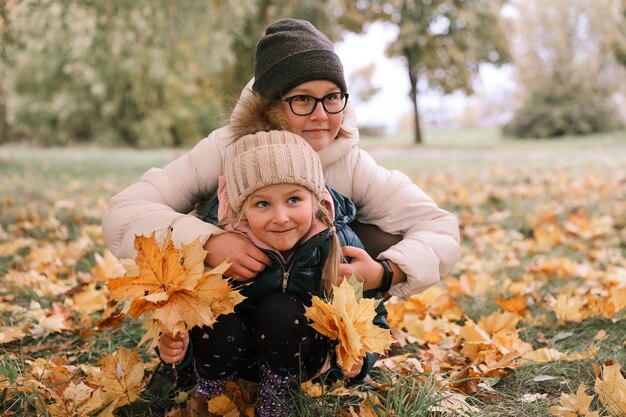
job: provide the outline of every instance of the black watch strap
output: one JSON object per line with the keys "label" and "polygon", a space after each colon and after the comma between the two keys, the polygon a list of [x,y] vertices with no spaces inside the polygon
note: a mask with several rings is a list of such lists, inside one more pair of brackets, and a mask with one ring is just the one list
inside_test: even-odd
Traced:
{"label": "black watch strap", "polygon": [[387,293],[391,287],[393,278],[393,271],[389,263],[386,259],[380,259],[376,261],[382,265],[384,270],[383,275],[381,282],[381,285],[378,290],[382,293]]}

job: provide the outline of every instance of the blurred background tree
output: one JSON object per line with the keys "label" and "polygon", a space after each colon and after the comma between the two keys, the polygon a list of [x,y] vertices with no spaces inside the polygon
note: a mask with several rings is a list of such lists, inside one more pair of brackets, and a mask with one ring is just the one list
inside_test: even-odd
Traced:
{"label": "blurred background tree", "polygon": [[8,25],[8,15],[11,5],[6,0],[0,0],[0,144],[7,141],[9,138],[9,126],[7,120],[6,108],[7,98],[5,89],[7,70],[7,47],[11,42],[11,36]]}
{"label": "blurred background tree", "polygon": [[405,59],[410,86],[410,98],[413,104],[414,122],[414,142],[422,143],[418,98],[420,91],[420,81],[427,88],[441,91],[446,94],[459,90],[469,94],[473,92],[472,81],[478,73],[480,63],[502,64],[508,60],[507,45],[499,17],[502,4],[500,1],[476,0],[392,0],[388,1],[374,0],[362,0],[351,3],[344,20],[362,25],[377,20],[387,21],[397,26],[400,34],[387,50],[388,56],[400,56]]}
{"label": "blurred background tree", "polygon": [[8,97],[7,116],[13,138],[49,145],[76,142],[90,142],[136,146],[174,146],[197,140],[199,135],[217,126],[223,110],[214,80],[234,58],[230,45],[241,27],[241,16],[248,13],[246,1],[223,8],[215,2],[188,2],[184,6],[164,0],[115,0],[104,2],[85,0],[22,0],[5,7],[12,37],[6,48],[3,72]]}
{"label": "blurred background tree", "polygon": [[615,26],[612,38],[612,42],[613,50],[617,60],[622,66],[626,67],[626,0],[621,0],[621,4],[617,2],[614,2],[613,7],[619,8],[612,13],[616,19]]}
{"label": "blurred background tree", "polygon": [[[571,0],[538,1],[506,0],[248,0],[222,1],[112,0],[105,2],[87,0],[0,0],[0,142],[21,141],[44,145],[87,143],[140,147],[189,146],[224,123],[241,90],[252,77],[255,46],[267,23],[282,17],[307,18],[336,42],[345,31],[362,32],[370,23],[382,21],[397,26],[398,34],[387,50],[388,55],[404,58],[413,109],[415,142],[422,141],[417,96],[428,89],[448,94],[458,90],[470,95],[481,63],[503,64],[509,59],[507,39],[503,31],[502,9],[514,10],[508,14],[515,65],[519,70],[523,104],[508,131],[520,136],[567,134],[563,127],[534,130],[538,119],[561,120],[543,125],[569,126],[585,120],[571,132],[585,132],[608,128],[614,124],[614,112],[607,92],[617,70],[617,60],[625,61],[625,0]],[[350,76],[352,93],[364,102],[375,95],[380,87],[373,84],[372,65],[345,75]]]}
{"label": "blurred background tree", "polygon": [[517,71],[522,103],[510,123],[505,126],[505,132],[516,137],[544,138],[575,134],[587,134],[614,129],[619,123],[619,116],[612,94],[615,90],[614,82],[618,68],[611,46],[620,18],[619,1],[609,0],[512,0],[510,17],[512,54]]}
{"label": "blurred background tree", "polygon": [[103,2],[88,0],[11,0],[2,2],[0,28],[3,37],[0,94],[0,112],[12,129],[3,133],[3,139],[26,140],[43,145],[61,145],[70,143],[93,142],[104,145],[125,145],[143,147],[189,145],[222,124],[240,91],[252,77],[255,45],[267,24],[280,17],[307,18],[336,40],[342,31],[336,24],[335,1],[291,1],[285,0],[180,2],[176,4],[166,0],[114,0]]}

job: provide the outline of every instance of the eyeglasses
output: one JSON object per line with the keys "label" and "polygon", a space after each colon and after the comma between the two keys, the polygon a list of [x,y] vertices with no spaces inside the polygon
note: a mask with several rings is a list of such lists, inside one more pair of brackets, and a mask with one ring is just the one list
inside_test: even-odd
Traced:
{"label": "eyeglasses", "polygon": [[321,103],[325,112],[329,114],[336,114],[341,112],[345,109],[349,95],[348,93],[332,93],[320,98],[314,97],[310,95],[297,95],[283,98],[283,100],[289,103],[290,108],[293,113],[300,116],[304,116],[312,114],[315,110],[318,103]]}

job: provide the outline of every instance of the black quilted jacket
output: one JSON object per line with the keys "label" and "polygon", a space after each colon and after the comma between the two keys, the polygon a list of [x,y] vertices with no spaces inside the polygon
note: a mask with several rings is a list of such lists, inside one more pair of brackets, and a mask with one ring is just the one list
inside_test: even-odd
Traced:
{"label": "black quilted jacket", "polygon": [[[254,314],[257,306],[262,299],[270,293],[280,291],[296,295],[304,301],[306,305],[310,306],[312,294],[323,298],[322,272],[332,241],[332,233],[329,229],[315,235],[301,245],[294,251],[285,265],[277,254],[268,250],[264,250],[273,261],[271,265],[267,267],[252,280],[244,283],[235,283],[243,288],[241,292],[247,298],[236,307],[241,311]],[[333,199],[335,210],[334,224],[341,246],[352,246],[364,248],[359,238],[348,225],[356,218],[356,208],[350,199],[327,187]],[[218,200],[216,196],[207,203],[202,219],[213,224],[217,223],[217,216]],[[377,308],[377,315],[372,322],[380,327],[388,329],[387,314],[384,304],[380,302]],[[357,381],[365,378],[377,359],[377,354],[367,354],[362,371],[354,380]],[[376,290],[364,291],[364,297],[382,299],[382,295]],[[341,378],[341,373],[335,365],[328,376],[332,379]]]}

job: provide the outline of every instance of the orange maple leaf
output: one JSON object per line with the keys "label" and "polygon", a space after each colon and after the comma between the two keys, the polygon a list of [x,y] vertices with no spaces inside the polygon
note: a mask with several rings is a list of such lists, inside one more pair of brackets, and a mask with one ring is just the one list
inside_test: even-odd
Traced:
{"label": "orange maple leaf", "polygon": [[169,331],[174,334],[180,331],[185,331],[195,326],[200,326],[204,325],[212,327],[219,315],[233,313],[235,306],[245,298],[239,291],[233,291],[227,280],[222,278],[222,273],[229,267],[225,264],[223,267],[214,269],[204,274],[193,290],[182,289],[173,293],[163,307],[156,310],[152,315],[152,319],[160,322]]}
{"label": "orange maple leaf", "polygon": [[578,388],[576,394],[568,394],[562,393],[560,399],[560,405],[550,407],[550,413],[555,416],[564,417],[575,417],[579,416],[588,417],[598,417],[599,415],[598,411],[590,411],[589,408],[594,396],[590,396],[585,393],[585,386],[581,384]]}
{"label": "orange maple leaf", "polygon": [[[139,236],[135,237],[135,247],[137,254],[135,261],[138,267],[139,275],[114,279],[108,282],[107,286],[111,294],[111,298],[118,301],[130,299],[140,303],[147,297],[154,294],[167,294],[172,288],[181,287],[193,288],[193,278],[199,278],[198,274],[190,274],[191,267],[196,271],[196,265],[188,266],[190,261],[183,255],[194,250],[203,251],[197,240],[190,245],[184,245],[180,252],[175,248],[169,231],[161,248],[157,243],[154,231],[150,237]],[[140,315],[144,310],[135,310]],[[198,259],[194,255],[191,260]]]}
{"label": "orange maple leaf", "polygon": [[395,342],[389,331],[373,324],[373,320],[376,315],[375,309],[379,301],[374,299],[362,298],[362,283],[357,284],[355,279],[351,279],[352,284],[345,278],[338,287],[333,286],[333,296],[331,302],[326,302],[319,297],[313,296],[311,307],[305,307],[305,316],[311,320],[310,326],[321,334],[339,342],[336,349],[338,364],[345,370],[349,370],[361,360],[367,352],[378,353],[383,353]]}
{"label": "orange maple leaf", "polygon": [[98,385],[104,399],[103,403],[110,402],[106,410],[111,411],[116,408],[133,402],[138,398],[138,394],[143,385],[142,380],[144,373],[144,367],[138,355],[135,351],[130,351],[122,348],[113,354],[108,355],[102,358],[98,361],[99,371],[90,376],[89,382]]}
{"label": "orange maple leaf", "polygon": [[595,365],[596,373],[595,390],[599,397],[600,401],[613,416],[620,417],[626,417],[626,380],[622,374],[620,364],[612,360],[605,360],[601,367]]}
{"label": "orange maple leaf", "polygon": [[500,298],[496,300],[496,304],[505,310],[514,313],[516,313],[522,316],[526,315],[527,306],[525,301],[520,295],[515,295],[510,298],[506,299]]}
{"label": "orange maple leaf", "polygon": [[213,414],[224,417],[239,417],[240,415],[239,408],[227,395],[223,394],[212,398],[208,402],[208,411]]}
{"label": "orange maple leaf", "polygon": [[[90,387],[82,382],[73,382],[60,394],[53,393],[51,397],[54,403],[45,405],[45,411],[54,417],[83,416],[92,415],[100,409],[106,401],[101,396],[101,391]],[[104,415],[99,413],[98,415]]]}
{"label": "orange maple leaf", "polygon": [[585,319],[586,315],[583,311],[587,303],[584,297],[572,294],[559,294],[557,297],[553,308],[558,320],[559,325],[568,322],[579,322]]}
{"label": "orange maple leaf", "polygon": [[113,279],[107,285],[112,299],[118,301],[127,300],[131,301],[126,313],[136,318],[145,314],[147,317],[143,327],[148,330],[140,342],[140,346],[147,340],[152,339],[151,347],[158,343],[158,336],[164,331],[174,334],[202,325],[212,326],[219,315],[233,312],[235,306],[245,298],[237,290],[233,290],[228,281],[222,277],[229,265],[225,263],[204,273],[204,259],[207,252],[202,247],[198,240],[188,245],[182,245],[180,250],[176,249],[171,239],[171,230],[160,248],[153,234],[148,238],[139,235],[135,241],[137,252],[135,276]]}
{"label": "orange maple leaf", "polygon": [[211,415],[226,417],[254,417],[254,401],[248,402],[247,399],[252,401],[252,397],[246,399],[242,387],[233,381],[228,381],[226,388],[226,392],[207,401],[207,408]]}

